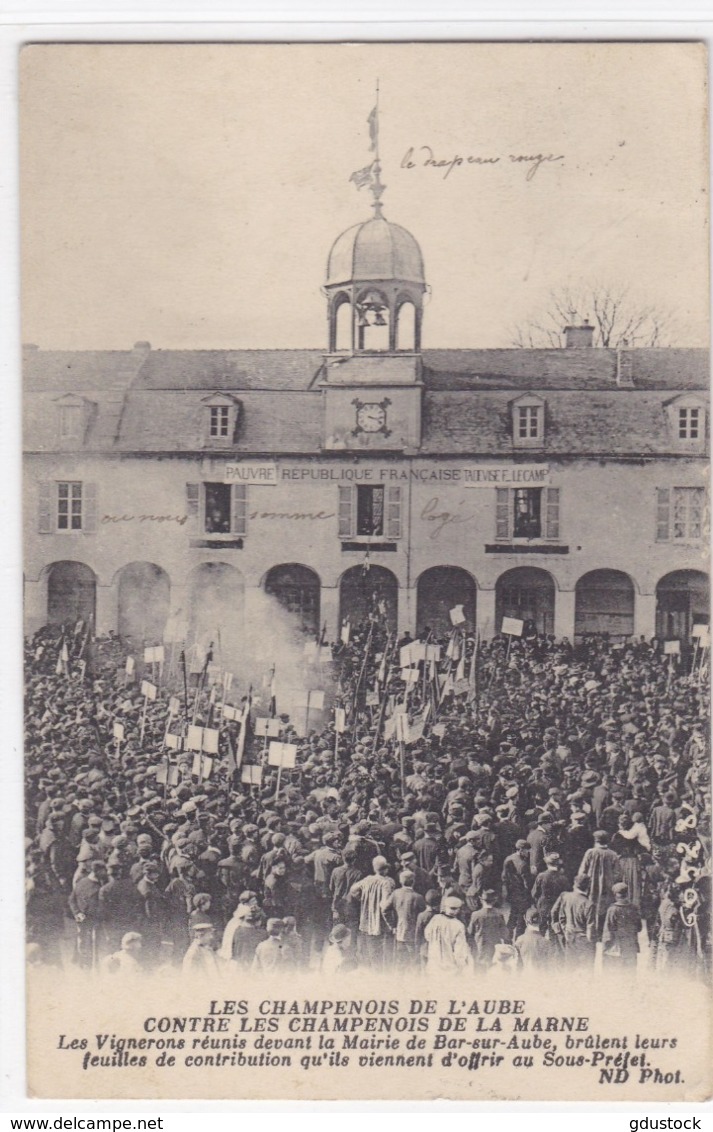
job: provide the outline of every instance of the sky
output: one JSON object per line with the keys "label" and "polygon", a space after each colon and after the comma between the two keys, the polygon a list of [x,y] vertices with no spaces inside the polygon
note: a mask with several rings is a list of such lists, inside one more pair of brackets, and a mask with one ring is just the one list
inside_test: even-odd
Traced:
{"label": "sky", "polygon": [[134,45],[40,45],[24,48],[21,58],[22,341],[53,349],[127,349],[140,339],[157,348],[325,348],[326,306],[322,291],[329,248],[341,231],[371,215],[368,189],[358,190],[348,177],[371,161],[367,120],[380,83],[380,140],[385,216],[410,230],[421,244],[429,287],[423,337],[426,348],[509,346],[513,328],[543,307],[552,288],[600,282],[627,289],[634,300],[675,315],[679,345],[708,345],[708,197],[705,48],[694,44],[586,44]]}

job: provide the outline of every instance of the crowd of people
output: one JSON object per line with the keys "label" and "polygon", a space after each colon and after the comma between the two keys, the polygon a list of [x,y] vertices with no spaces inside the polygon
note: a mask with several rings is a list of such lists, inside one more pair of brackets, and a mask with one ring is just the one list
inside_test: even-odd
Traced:
{"label": "crowd of people", "polygon": [[[331,976],[367,968],[473,976],[491,970],[617,969],[643,964],[665,977],[671,970],[706,978],[710,954],[711,817],[708,672],[700,657],[666,655],[660,642],[497,638],[483,643],[462,627],[440,637],[424,633],[408,664],[409,635],[396,641],[377,614],[332,647],[333,662],[314,675],[313,687],[331,683],[326,712],[312,717],[306,735],[294,719],[276,714],[281,740],[297,746],[295,767],[278,770],[267,762],[268,741],[255,734],[260,713],[281,711],[266,693],[261,704],[208,663],[190,679],[178,663],[142,668],[142,654],[114,636],[93,640],[89,626],[47,626],[26,642],[26,818],[28,962],[122,973],[310,970]],[[188,723],[218,730],[217,750],[202,759],[183,749]],[[143,679],[155,679],[155,699],[147,697]],[[262,768],[248,784],[245,766]]]}

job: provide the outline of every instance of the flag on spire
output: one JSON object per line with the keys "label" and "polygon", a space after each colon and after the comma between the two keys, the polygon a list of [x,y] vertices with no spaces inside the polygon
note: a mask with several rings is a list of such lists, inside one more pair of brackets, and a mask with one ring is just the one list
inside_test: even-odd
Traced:
{"label": "flag on spire", "polygon": [[370,137],[370,150],[374,152],[378,152],[378,105],[375,105],[370,114],[367,120],[368,121]]}
{"label": "flag on spire", "polygon": [[354,183],[359,191],[364,187],[371,185],[373,178],[373,168],[374,162],[350,175],[349,181]]}

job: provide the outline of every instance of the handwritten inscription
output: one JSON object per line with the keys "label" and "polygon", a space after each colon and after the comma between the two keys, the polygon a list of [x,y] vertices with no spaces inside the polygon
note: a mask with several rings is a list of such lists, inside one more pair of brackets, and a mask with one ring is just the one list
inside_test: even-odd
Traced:
{"label": "handwritten inscription", "polygon": [[[465,514],[441,509],[439,497],[432,497],[424,506],[421,512],[421,519],[430,524],[429,539],[435,540],[448,525],[466,523],[474,518],[474,514]],[[458,506],[463,506],[462,501]]]}
{"label": "handwritten inscription", "polygon": [[444,157],[437,156],[432,147],[425,145],[417,147],[410,147],[401,162],[401,169],[429,168],[440,171],[444,179],[448,178],[454,169],[470,166],[490,166],[509,163],[525,167],[525,181],[532,181],[540,168],[545,164],[561,162],[565,159],[564,155],[538,153],[534,154],[476,155],[456,155]]}
{"label": "handwritten inscription", "polygon": [[250,520],[294,521],[315,521],[326,520],[334,518],[337,513],[324,511],[312,512],[284,512],[254,511],[249,514]]}
{"label": "handwritten inscription", "polygon": [[174,522],[180,526],[184,525],[188,519],[188,515],[152,515],[146,514],[136,515],[128,514],[118,515],[104,514],[101,519],[101,524],[114,524],[134,522],[144,523],[148,522],[161,524]]}

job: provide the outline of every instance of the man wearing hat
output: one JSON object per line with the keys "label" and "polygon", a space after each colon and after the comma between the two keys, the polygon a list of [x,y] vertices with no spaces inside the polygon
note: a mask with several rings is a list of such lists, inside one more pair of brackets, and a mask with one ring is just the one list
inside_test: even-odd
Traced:
{"label": "man wearing hat", "polygon": [[142,945],[142,937],[140,933],[131,930],[122,936],[119,949],[104,958],[101,965],[101,970],[105,973],[113,976],[134,977],[143,973],[140,961]]}
{"label": "man wearing hat", "polygon": [[283,933],[284,927],[282,919],[274,917],[267,920],[266,928],[267,936],[256,948],[252,966],[253,972],[264,974],[281,972],[291,966],[292,956],[291,949],[285,946],[283,942]]}
{"label": "man wearing hat", "polygon": [[515,846],[515,851],[505,859],[502,872],[502,882],[506,901],[509,905],[508,929],[513,940],[525,930],[525,913],[532,904],[531,892],[534,881],[529,862],[530,847],[525,839],[517,839]]}
{"label": "man wearing hat", "polygon": [[588,877],[579,875],[575,878],[572,891],[561,892],[552,909],[550,920],[554,934],[563,946],[565,965],[575,968],[592,966],[595,958],[595,920],[594,907],[588,896],[590,885]]}
{"label": "man wearing hat", "polygon": [[360,912],[357,943],[359,957],[371,966],[379,967],[383,965],[385,957],[385,941],[387,929],[383,919],[382,906],[396,886],[394,880],[388,876],[388,861],[382,856],[376,856],[372,862],[373,873],[354,884],[350,891],[351,898],[360,901]]}
{"label": "man wearing hat", "polygon": [[213,979],[219,976],[221,972],[219,961],[213,948],[214,940],[214,927],[212,923],[206,920],[194,924],[191,930],[192,940],[183,958],[181,970],[183,976],[193,977],[198,976]]}
{"label": "man wearing hat", "polygon": [[338,974],[346,974],[355,969],[356,965],[356,959],[349,929],[345,924],[337,924],[330,934],[327,945],[322,956],[320,968],[322,975],[326,977],[331,977]]}
{"label": "man wearing hat", "polygon": [[604,962],[608,965],[624,968],[636,967],[639,945],[638,936],[642,929],[642,922],[638,909],[629,901],[627,884],[618,881],[613,886],[614,903],[608,908],[604,924],[602,938]]}
{"label": "man wearing hat", "polygon": [[581,865],[580,873],[589,879],[589,898],[594,908],[594,937],[597,941],[601,939],[607,911],[613,900],[613,885],[621,880],[618,855],[609,848],[609,834],[603,830],[596,830],[594,834],[594,846],[586,852]]}
{"label": "man wearing hat", "polygon": [[497,907],[497,893],[492,889],[485,889],[481,895],[481,907],[472,914],[468,927],[468,935],[472,941],[474,958],[477,966],[482,967],[488,967],[492,962],[496,944],[507,943],[509,939],[508,932],[504,917]]}
{"label": "man wearing hat", "polygon": [[457,894],[449,894],[442,899],[441,912],[434,914],[424,929],[424,938],[427,950],[426,961],[426,970],[430,975],[459,974],[469,969],[472,964],[464,927],[458,916],[463,906],[463,901]]}

